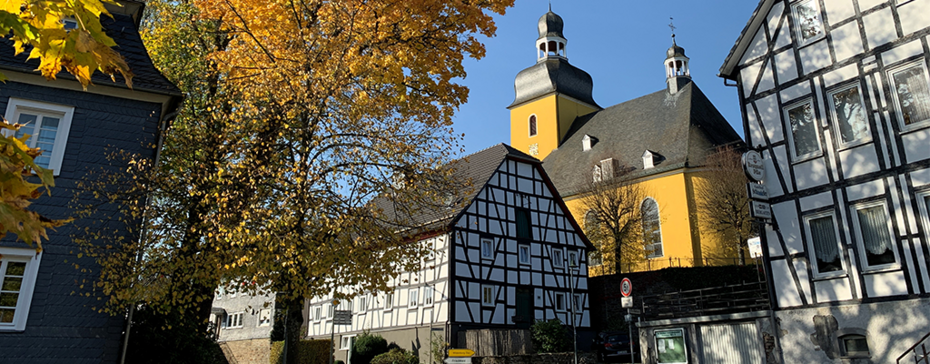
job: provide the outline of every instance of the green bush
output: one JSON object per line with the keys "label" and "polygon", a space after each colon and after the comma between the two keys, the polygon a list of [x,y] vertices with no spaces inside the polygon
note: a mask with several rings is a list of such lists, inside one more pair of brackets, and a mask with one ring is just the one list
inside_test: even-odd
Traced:
{"label": "green bush", "polygon": [[548,321],[538,320],[530,327],[532,342],[537,352],[544,353],[566,352],[572,344],[567,331],[560,321],[556,319],[553,319]]}
{"label": "green bush", "polygon": [[388,352],[388,344],[386,340],[379,335],[372,335],[366,332],[356,337],[355,341],[352,347],[352,351],[350,360],[352,364],[369,364],[374,357],[380,354]]}
{"label": "green bush", "polygon": [[376,356],[371,360],[370,364],[419,364],[419,360],[417,356],[402,349],[396,349],[396,348]]}
{"label": "green bush", "polygon": [[[303,364],[329,364],[329,359],[331,347],[331,340],[301,340],[298,344],[298,363]],[[284,341],[277,341],[271,344],[270,364],[284,364],[283,357]]]}

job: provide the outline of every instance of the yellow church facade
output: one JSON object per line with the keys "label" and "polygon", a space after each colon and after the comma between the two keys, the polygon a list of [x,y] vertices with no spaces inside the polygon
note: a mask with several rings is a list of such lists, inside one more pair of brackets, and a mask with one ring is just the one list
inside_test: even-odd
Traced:
{"label": "yellow church facade", "polygon": [[[739,146],[742,140],[696,85],[691,82],[684,49],[673,44],[666,60],[666,89],[606,108],[599,107],[592,98],[593,81],[587,73],[568,63],[562,19],[551,11],[539,18],[539,37],[536,42],[537,63],[519,73],[515,81],[516,100],[509,107],[511,119],[511,146],[542,160],[543,165],[576,221],[584,226],[592,211],[585,201],[592,179],[599,181],[622,177],[642,193],[643,201],[637,206],[645,221],[655,222],[645,229],[641,252],[634,252],[638,259],[628,260],[619,266],[621,272],[656,270],[661,268],[736,264],[736,252],[725,252],[721,244],[723,240],[698,212],[698,190],[711,171],[702,165],[705,158],[722,146]],[[595,263],[615,260],[612,247],[600,247],[600,257],[591,257],[589,272],[592,276],[615,273],[616,265]]]}

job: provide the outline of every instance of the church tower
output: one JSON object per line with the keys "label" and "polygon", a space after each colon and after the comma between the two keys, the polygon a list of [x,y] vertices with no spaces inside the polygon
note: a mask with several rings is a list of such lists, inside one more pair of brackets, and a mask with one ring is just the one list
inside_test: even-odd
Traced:
{"label": "church tower", "polygon": [[508,108],[511,112],[511,146],[541,160],[545,158],[551,151],[558,148],[576,118],[601,109],[592,98],[593,83],[590,75],[580,69],[569,64],[567,56],[567,40],[563,34],[563,19],[551,9],[539,19],[538,25],[539,37],[536,41],[537,64],[518,72],[515,81],[515,100]]}
{"label": "church tower", "polygon": [[665,62],[668,90],[669,94],[675,94],[691,81],[688,63],[689,59],[685,54],[685,49],[677,45],[674,32],[672,35],[673,44],[667,51],[667,57]]}

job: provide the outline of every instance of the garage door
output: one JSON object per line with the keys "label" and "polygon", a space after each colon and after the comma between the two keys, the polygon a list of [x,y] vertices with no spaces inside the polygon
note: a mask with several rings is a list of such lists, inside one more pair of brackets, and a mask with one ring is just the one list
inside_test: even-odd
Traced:
{"label": "garage door", "polygon": [[728,364],[763,364],[764,353],[757,327],[754,322],[739,324],[715,325],[701,326],[701,337],[703,356],[703,363]]}

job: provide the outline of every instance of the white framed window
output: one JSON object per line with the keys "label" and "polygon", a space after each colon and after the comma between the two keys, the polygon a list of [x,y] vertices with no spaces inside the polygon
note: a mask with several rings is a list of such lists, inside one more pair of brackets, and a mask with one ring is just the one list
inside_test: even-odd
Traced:
{"label": "white framed window", "polygon": [[410,289],[409,292],[408,302],[408,306],[409,308],[413,308],[417,307],[419,294],[418,289]]}
{"label": "white framed window", "polygon": [[264,326],[268,326],[271,324],[272,320],[271,309],[261,309],[259,312],[259,317],[257,326],[261,327]]}
{"label": "white framed window", "polygon": [[643,200],[641,207],[642,220],[644,239],[644,246],[646,250],[646,257],[649,259],[660,258],[664,256],[661,227],[661,221],[659,213],[659,207],[657,203],[653,198],[650,197]]}
{"label": "white framed window", "polygon": [[345,335],[340,338],[340,350],[345,351],[351,350],[352,344],[354,340],[355,335]]}
{"label": "white framed window", "polygon": [[357,296],[358,312],[366,312],[368,309],[368,296],[366,295],[362,295],[358,297]]}
{"label": "white framed window", "polygon": [[564,267],[564,257],[563,253],[562,248],[554,247],[552,249],[552,266],[560,268]]}
{"label": "white framed window", "polygon": [[839,233],[833,212],[826,212],[808,216],[804,218],[804,223],[808,239],[809,258],[813,273],[814,278],[820,278],[833,277],[845,274],[845,268],[843,262],[843,250],[838,238]]}
{"label": "white framed window", "polygon": [[925,126],[930,125],[930,77],[925,63],[922,59],[918,62],[906,65],[890,71],[889,75],[896,112],[902,131],[908,131]]}
{"label": "white framed window", "polygon": [[864,271],[880,270],[900,267],[896,245],[886,205],[882,201],[853,205],[851,217],[860,254],[861,263]]}
{"label": "white framed window", "polygon": [[335,307],[336,306],[331,303],[329,304],[327,304],[327,316],[331,318],[333,318],[334,317]]}
{"label": "white framed window", "polygon": [[554,294],[554,298],[555,302],[554,303],[554,307],[556,311],[563,312],[567,311],[566,300],[566,294],[562,292],[555,292]]}
{"label": "white framed window", "polygon": [[527,265],[531,264],[530,257],[531,250],[530,249],[530,245],[526,244],[519,244],[518,247],[518,260],[519,264],[523,264]]}
{"label": "white framed window", "polygon": [[431,306],[433,305],[434,297],[434,288],[431,286],[425,286],[424,288],[423,299],[423,305],[426,306]]}
{"label": "white framed window", "polygon": [[35,158],[36,165],[52,170],[54,175],[59,175],[74,111],[74,107],[14,98],[10,98],[6,109],[5,118],[10,122],[24,124],[16,134],[17,138],[27,134],[31,135],[27,142],[29,147],[42,149],[42,154]]}
{"label": "white framed window", "polygon": [[6,248],[0,247],[0,331],[24,331],[28,315],[42,253],[36,253],[35,249],[13,248]]}
{"label": "white framed window", "polygon": [[322,314],[322,307],[320,306],[315,306],[314,309],[313,320],[316,321],[320,321]]}
{"label": "white framed window", "polygon": [[495,287],[491,285],[481,285],[481,302],[482,306],[494,306],[495,299],[494,295]]}
{"label": "white framed window", "polygon": [[847,87],[831,92],[828,98],[831,105],[831,110],[834,120],[834,126],[838,147],[845,148],[862,144],[872,140],[868,119],[860,86],[858,84]]}
{"label": "white framed window", "polygon": [[242,328],[243,324],[244,312],[238,312],[236,313],[228,314],[224,323],[224,327],[228,329],[238,328]]}
{"label": "white framed window", "polygon": [[825,34],[819,6],[816,0],[804,0],[791,5],[794,26],[800,46],[806,45],[823,38]]}
{"label": "white framed window", "polygon": [[579,269],[580,265],[578,251],[570,250],[567,252],[568,256],[568,261],[569,267],[575,270]]}
{"label": "white framed window", "polygon": [[788,134],[792,161],[797,162],[809,159],[818,156],[822,154],[822,148],[819,136],[819,127],[814,112],[813,103],[812,99],[808,99],[801,102],[790,105],[784,108],[785,118],[788,122],[790,131]]}
{"label": "white framed window", "polygon": [[537,135],[538,134],[537,125],[537,116],[534,114],[529,116],[528,121],[528,135],[529,137],[533,137]]}
{"label": "white framed window", "polygon": [[482,238],[480,241],[481,258],[483,259],[494,260],[493,239],[488,239]]}
{"label": "white framed window", "polygon": [[930,189],[916,194],[919,206],[919,210],[921,214],[921,220],[924,225],[924,230],[927,235],[925,238],[930,240]]}
{"label": "white framed window", "polygon": [[384,309],[389,310],[393,308],[394,294],[393,292],[387,292],[385,296]]}
{"label": "white framed window", "polygon": [[582,295],[580,294],[574,294],[573,299],[573,307],[574,313],[581,313],[583,309],[583,302]]}

